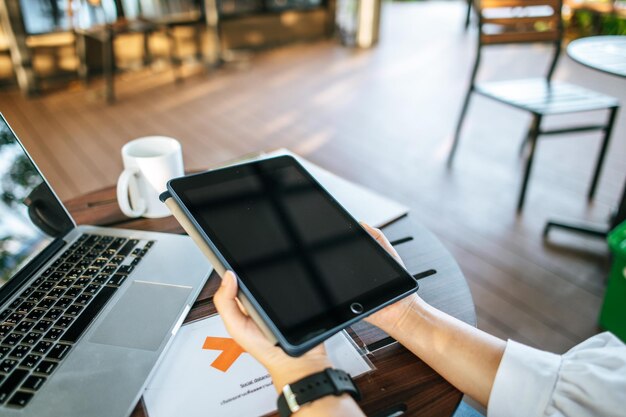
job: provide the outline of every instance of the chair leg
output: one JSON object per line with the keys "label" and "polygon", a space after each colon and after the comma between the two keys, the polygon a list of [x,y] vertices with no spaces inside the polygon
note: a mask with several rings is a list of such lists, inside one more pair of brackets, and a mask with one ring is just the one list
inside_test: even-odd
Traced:
{"label": "chair leg", "polygon": [[517,209],[518,214],[521,213],[524,204],[527,187],[529,178],[531,171],[532,166],[538,138],[540,130],[540,124],[543,116],[535,114],[533,117],[533,122],[531,128],[531,133],[529,137],[530,149],[529,156],[528,154],[524,176],[521,188],[518,202]]}
{"label": "chair leg", "polygon": [[605,238],[609,231],[607,228],[603,228],[584,225],[573,224],[563,223],[555,221],[548,221],[544,228],[543,234],[543,238],[546,239],[549,233],[552,228],[564,229],[569,231],[596,237]]}
{"label": "chair leg", "polygon": [[115,62],[114,58],[113,41],[113,37],[111,33],[109,33],[103,44],[103,62],[106,88],[105,92],[105,96],[107,103],[111,104],[115,102],[114,80]]}
{"label": "chair leg", "polygon": [[203,62],[204,60],[203,46],[202,39],[202,26],[198,25],[194,25],[194,40],[196,51],[196,60],[199,62]]}
{"label": "chair leg", "polygon": [[85,36],[81,34],[77,36],[76,49],[77,47],[77,54],[79,58],[79,62],[78,75],[81,80],[82,84],[86,87],[88,86],[88,70],[86,52],[86,40]]}
{"label": "chair leg", "polygon": [[149,44],[149,39],[153,32],[149,31],[145,31],[144,33],[143,31],[143,62],[144,66],[148,66],[152,65],[153,59],[151,51]]}
{"label": "chair leg", "polygon": [[470,22],[471,18],[472,0],[467,0],[467,9],[465,23],[465,29],[468,29]]}
{"label": "chair leg", "polygon": [[610,139],[611,134],[615,120],[618,109],[618,107],[613,107],[610,111],[609,118],[605,127],[604,131],[604,135],[601,147],[596,164],[594,173],[588,194],[588,200],[591,201],[594,197],[603,163],[606,153]]}
{"label": "chair leg", "polygon": [[175,83],[179,83],[182,82],[181,69],[181,60],[179,56],[178,51],[176,40],[173,32],[173,28],[168,27],[166,31],[167,37],[169,41],[170,62],[173,68]]}
{"label": "chair leg", "polygon": [[532,129],[533,123],[532,121],[530,125],[526,134],[520,145],[519,152],[520,157],[522,156],[530,140],[530,138],[532,134]]}
{"label": "chair leg", "polygon": [[473,91],[473,89],[471,85],[466,95],[456,128],[455,132],[452,146],[449,153],[447,163],[449,168],[451,166],[457,149],[461,131],[462,127],[469,105],[471,95]]}
{"label": "chair leg", "polygon": [[623,186],[623,188],[618,208],[610,223],[610,229],[612,229],[626,220],[626,182]]}

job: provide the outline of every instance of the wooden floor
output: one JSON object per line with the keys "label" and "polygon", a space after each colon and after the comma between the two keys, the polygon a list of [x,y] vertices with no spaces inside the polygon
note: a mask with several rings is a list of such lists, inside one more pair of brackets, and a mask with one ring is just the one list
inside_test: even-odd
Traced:
{"label": "wooden floor", "polygon": [[[186,168],[206,168],[242,154],[280,147],[288,148],[337,173],[410,205],[415,215],[441,238],[464,270],[474,296],[480,327],[497,335],[560,352],[599,331],[596,324],[608,268],[607,248],[603,242],[556,232],[550,244],[543,241],[540,233],[547,218],[560,217],[604,222],[618,199],[626,172],[626,111],[619,115],[596,200],[588,206],[585,196],[599,142],[598,135],[584,134],[541,141],[523,215],[516,217],[515,206],[523,165],[517,150],[530,118],[525,114],[477,97],[472,103],[454,168],[447,171],[444,162],[475,52],[475,33],[462,31],[464,2],[386,4],[380,46],[368,52],[345,49],[331,41],[286,47],[258,54],[246,65],[230,65],[207,76],[191,68],[183,85],[174,85],[170,70],[132,72],[118,77],[119,104],[107,107],[97,95],[100,85],[96,82],[88,92],[78,86],[29,101],[16,92],[0,91],[0,108],[63,199],[114,183],[121,169],[120,147],[128,140],[144,135],[157,134],[177,137],[183,144]],[[485,57],[482,78],[512,78],[539,74],[548,60],[542,47],[510,47],[497,49]],[[589,70],[563,56],[556,77],[619,96],[626,103],[626,81]],[[574,118],[604,120],[604,113]],[[553,123],[576,120],[568,116]]]}

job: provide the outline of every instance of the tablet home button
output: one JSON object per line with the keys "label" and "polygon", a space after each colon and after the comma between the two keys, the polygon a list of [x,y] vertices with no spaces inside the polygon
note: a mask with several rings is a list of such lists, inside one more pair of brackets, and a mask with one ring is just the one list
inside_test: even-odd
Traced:
{"label": "tablet home button", "polygon": [[361,314],[363,311],[364,310],[362,305],[359,303],[352,303],[350,306],[351,311],[356,314]]}

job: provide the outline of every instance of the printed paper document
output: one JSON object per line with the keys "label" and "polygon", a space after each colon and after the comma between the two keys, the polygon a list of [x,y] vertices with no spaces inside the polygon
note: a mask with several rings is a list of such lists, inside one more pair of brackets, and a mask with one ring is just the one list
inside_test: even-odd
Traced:
{"label": "printed paper document", "polygon": [[[144,398],[149,417],[170,417],[175,416],[198,417],[214,416],[227,417],[259,416],[275,411],[277,395],[267,371],[250,355],[244,352],[229,336],[220,317],[216,315],[181,327],[171,347],[149,383]],[[354,377],[371,370],[369,364],[347,338],[345,332],[340,332],[326,342],[326,348],[334,366],[347,372]]]}

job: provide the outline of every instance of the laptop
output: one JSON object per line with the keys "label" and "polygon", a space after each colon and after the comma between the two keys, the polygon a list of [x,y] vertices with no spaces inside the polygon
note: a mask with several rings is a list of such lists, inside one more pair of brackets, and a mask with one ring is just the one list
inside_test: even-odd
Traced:
{"label": "laptop", "polygon": [[126,417],[132,412],[149,378],[211,272],[210,264],[188,236],[90,226],[77,226],[0,113],[0,416],[89,416]]}

